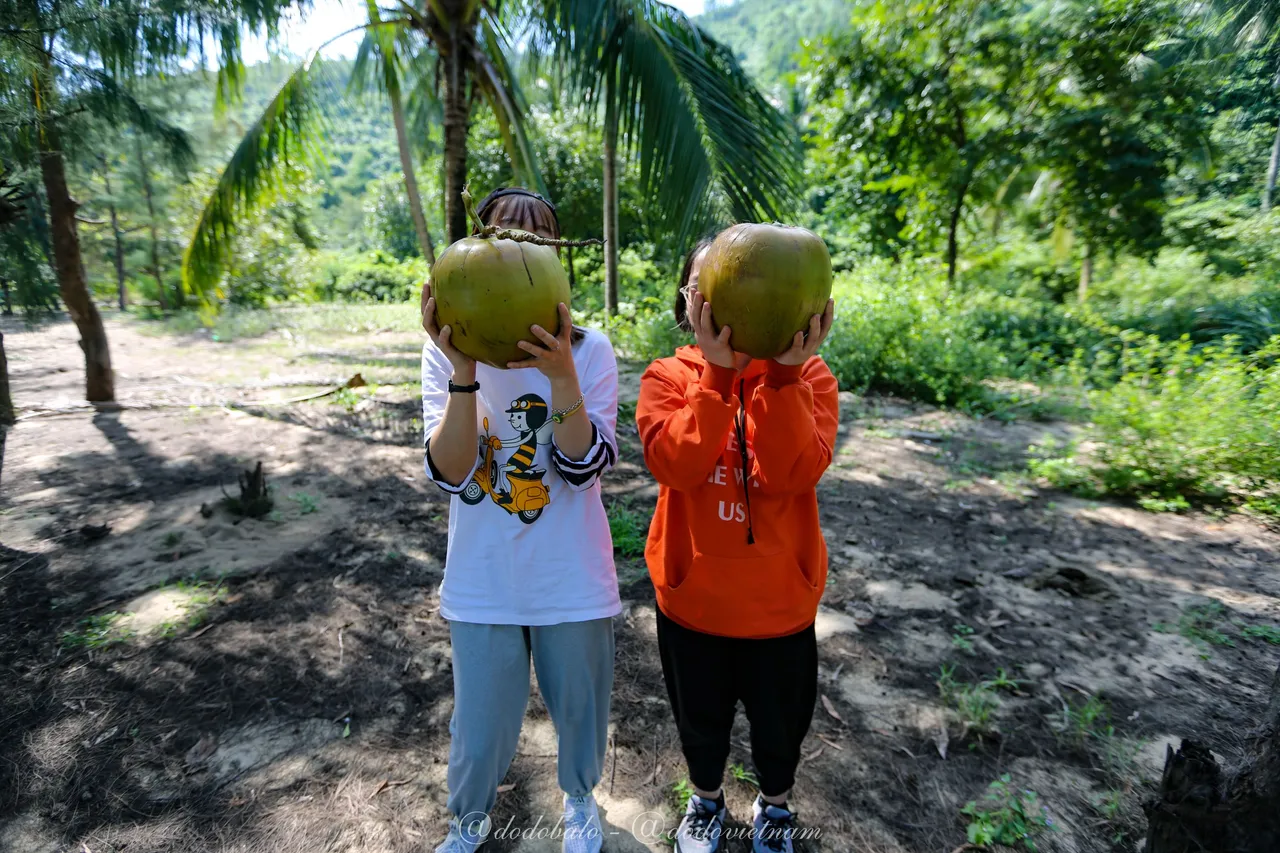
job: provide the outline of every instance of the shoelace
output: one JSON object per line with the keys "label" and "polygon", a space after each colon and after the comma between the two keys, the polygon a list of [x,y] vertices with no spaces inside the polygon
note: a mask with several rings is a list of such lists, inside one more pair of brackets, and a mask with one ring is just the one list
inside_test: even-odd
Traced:
{"label": "shoelace", "polygon": [[795,813],[790,813],[785,817],[772,817],[767,812],[764,816],[764,823],[760,835],[760,839],[763,845],[772,851],[781,851],[785,850],[787,840],[795,825]]}
{"label": "shoelace", "polygon": [[707,841],[716,819],[720,813],[719,808],[713,811],[706,808],[700,801],[694,803],[694,811],[686,816],[690,829],[690,833],[697,841]]}
{"label": "shoelace", "polygon": [[566,805],[564,819],[566,828],[577,830],[586,828],[590,826],[592,816],[589,811],[585,808],[585,803],[582,808],[577,808],[571,803]]}

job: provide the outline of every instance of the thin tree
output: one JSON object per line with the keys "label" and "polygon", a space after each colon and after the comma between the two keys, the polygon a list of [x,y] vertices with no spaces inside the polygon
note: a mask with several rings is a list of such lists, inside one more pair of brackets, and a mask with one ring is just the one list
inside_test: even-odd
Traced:
{"label": "thin tree", "polygon": [[174,152],[189,158],[190,148],[181,132],[165,123],[130,94],[125,84],[136,75],[168,69],[213,45],[222,61],[218,77],[219,94],[224,99],[234,93],[241,75],[239,40],[242,25],[254,30],[273,26],[290,3],[279,0],[230,1],[213,6],[189,0],[123,0],[106,5],[86,0],[50,3],[39,0],[0,0],[0,17],[8,26],[0,32],[0,99],[9,132],[18,136],[30,159],[39,164],[48,212],[54,267],[62,300],[78,330],[86,364],[86,398],[93,402],[113,402],[115,391],[108,342],[102,319],[88,291],[76,219],[77,207],[67,175],[66,148],[76,143],[75,124],[82,117],[92,117],[162,137]]}

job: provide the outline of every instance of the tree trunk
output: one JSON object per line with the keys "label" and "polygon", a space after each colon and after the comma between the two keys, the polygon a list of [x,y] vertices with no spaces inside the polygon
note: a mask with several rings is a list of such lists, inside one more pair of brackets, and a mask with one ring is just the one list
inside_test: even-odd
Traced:
{"label": "tree trunk", "polygon": [[[86,368],[86,399],[92,402],[114,402],[114,381],[107,339],[101,316],[88,291],[75,217],[78,204],[72,199],[66,180],[65,165],[53,123],[42,121],[48,107],[47,92],[37,75],[32,92],[37,114],[42,120],[37,139],[40,166],[49,208],[50,234],[55,269],[62,299],[81,336],[80,344],[85,356]],[[45,65],[44,72],[48,76],[49,54],[42,54]]]}
{"label": "tree trunk", "polygon": [[576,289],[576,274],[574,262],[573,249],[572,245],[566,248],[569,283],[571,290]]}
{"label": "tree trunk", "polygon": [[445,190],[445,213],[448,241],[452,243],[465,237],[469,232],[466,213],[460,196],[467,180],[467,141],[470,104],[465,91],[466,71],[459,25],[454,25],[450,31],[445,59],[443,124],[444,136]]}
{"label": "tree trunk", "polygon": [[6,437],[8,429],[15,423],[15,419],[10,392],[7,368],[7,359],[4,349],[2,332],[0,332],[0,476],[2,476]]}
{"label": "tree trunk", "polygon": [[605,96],[605,115],[603,131],[603,218],[605,273],[605,308],[608,316],[616,316],[618,311],[618,210],[617,187],[617,147],[618,125],[614,72],[610,71],[606,79]]}
{"label": "tree trunk", "polygon": [[958,228],[962,217],[964,202],[969,182],[967,177],[958,192],[949,221],[947,247],[947,280],[949,286],[955,283],[958,256]]}
{"label": "tree trunk", "polygon": [[1277,178],[1280,171],[1280,125],[1278,125],[1276,135],[1271,154],[1266,180],[1261,199],[1261,210],[1265,213],[1271,209],[1273,196],[1277,185]]}
{"label": "tree trunk", "polygon": [[1083,247],[1083,255],[1080,276],[1078,286],[1078,299],[1080,303],[1086,302],[1091,284],[1093,269],[1093,259],[1090,244],[1086,242]]}
{"label": "tree trunk", "polygon": [[3,316],[13,316],[12,297],[12,284],[8,278],[0,278],[0,288],[3,292]]}
{"label": "tree trunk", "polygon": [[1233,771],[1225,774],[1209,749],[1193,741],[1183,740],[1177,753],[1169,746],[1161,785],[1156,797],[1144,806],[1148,821],[1147,853],[1273,853],[1280,848],[1280,731],[1280,670],[1273,676],[1270,703],[1260,726],[1251,735],[1247,753]]}
{"label": "tree trunk", "polygon": [[[153,275],[157,284],[157,291],[161,309],[168,310],[166,289],[163,278],[163,271],[159,258],[159,244],[152,190],[149,175],[149,170],[140,136],[137,140],[137,149],[141,181],[148,210],[150,238],[150,252]],[[182,308],[185,303],[185,293],[180,283],[176,292],[175,307]]]}
{"label": "tree trunk", "polygon": [[103,173],[105,189],[109,200],[108,205],[111,226],[113,233],[115,250],[114,259],[118,290],[118,302],[119,310],[123,312],[126,308],[126,290],[123,245],[123,237],[119,225],[117,211],[112,193],[107,162],[102,158]]}
{"label": "tree trunk", "polygon": [[402,100],[398,87],[389,93],[407,199],[422,255],[429,265],[434,266],[435,260],[434,248],[426,221],[415,173]]}

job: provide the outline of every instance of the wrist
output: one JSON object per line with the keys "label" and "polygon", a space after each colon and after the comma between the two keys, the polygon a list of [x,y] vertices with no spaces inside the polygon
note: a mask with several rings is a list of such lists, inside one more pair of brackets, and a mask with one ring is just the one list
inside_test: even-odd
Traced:
{"label": "wrist", "polygon": [[472,385],[476,380],[476,374],[477,372],[475,364],[462,367],[455,365],[451,379],[454,384],[461,385]]}
{"label": "wrist", "polygon": [[550,382],[553,392],[557,391],[569,393],[576,396],[579,392],[579,384],[576,372],[566,375],[561,375],[550,377]]}

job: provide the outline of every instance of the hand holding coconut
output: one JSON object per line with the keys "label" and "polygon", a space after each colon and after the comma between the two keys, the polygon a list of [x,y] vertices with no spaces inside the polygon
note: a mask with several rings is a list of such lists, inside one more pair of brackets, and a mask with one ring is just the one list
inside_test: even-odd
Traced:
{"label": "hand holding coconut", "polygon": [[693,290],[689,311],[694,331],[696,343],[709,363],[728,369],[740,371],[751,361],[751,355],[735,352],[730,344],[731,330],[729,326],[723,326],[717,333],[712,315],[711,305],[701,293]]}
{"label": "hand holding coconut", "polygon": [[423,326],[433,342],[454,368],[454,381],[458,384],[470,384],[475,381],[476,369],[476,361],[458,350],[452,343],[452,327],[448,325],[440,327],[436,317],[436,301],[431,291],[431,284],[424,286],[424,300],[422,310]]}
{"label": "hand holding coconut", "polygon": [[573,327],[570,311],[564,302],[557,305],[559,324],[559,333],[554,335],[536,323],[529,327],[530,333],[541,345],[525,340],[518,341],[517,346],[533,357],[507,363],[507,367],[511,369],[536,368],[553,382],[577,377],[572,351],[572,335]]}
{"label": "hand holding coconut", "polygon": [[830,331],[834,316],[834,300],[829,298],[822,315],[815,314],[811,317],[807,331],[797,331],[793,337],[790,349],[773,359],[779,364],[789,366],[798,366],[804,364],[817,353]]}

